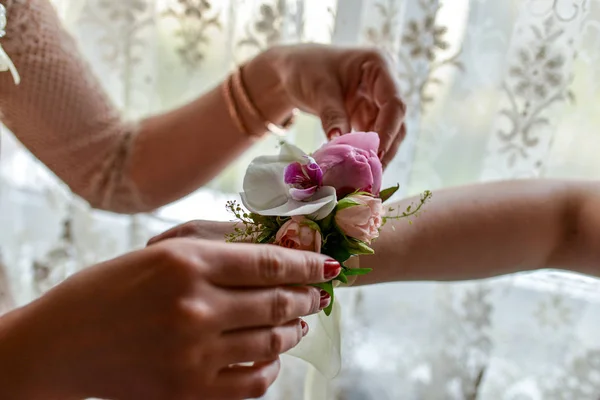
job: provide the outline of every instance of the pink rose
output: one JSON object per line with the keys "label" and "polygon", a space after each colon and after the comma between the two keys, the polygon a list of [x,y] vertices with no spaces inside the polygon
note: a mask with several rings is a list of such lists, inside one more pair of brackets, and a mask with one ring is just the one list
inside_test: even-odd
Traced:
{"label": "pink rose", "polygon": [[322,239],[320,231],[319,231],[310,226],[315,223],[314,222],[302,216],[293,216],[292,218],[282,225],[276,235],[275,245],[276,244],[283,247],[300,250],[312,251],[320,253],[321,249]]}
{"label": "pink rose", "polygon": [[379,229],[382,223],[382,217],[383,209],[381,199],[366,195],[350,195],[343,199],[338,204],[338,210],[335,216],[335,222],[339,228],[346,236],[357,239],[370,244],[372,240],[379,236]]}
{"label": "pink rose", "polygon": [[382,165],[377,155],[379,144],[379,136],[373,132],[357,132],[340,136],[325,144],[313,154],[313,158],[323,172],[323,186],[333,186],[336,190],[338,198],[357,191],[367,192],[377,196],[381,188],[382,178]]}

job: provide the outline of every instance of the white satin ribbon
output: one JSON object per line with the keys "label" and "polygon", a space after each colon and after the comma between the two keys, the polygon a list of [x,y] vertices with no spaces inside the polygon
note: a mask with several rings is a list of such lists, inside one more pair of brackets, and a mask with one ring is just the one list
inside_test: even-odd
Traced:
{"label": "white satin ribbon", "polygon": [[[332,313],[328,317],[322,312],[315,316],[304,317],[310,328],[308,335],[298,345],[286,354],[302,359],[310,364],[307,373],[304,386],[304,400],[327,400],[331,398],[328,393],[330,381],[338,375],[341,369],[341,312],[340,299],[337,298],[332,309]],[[351,269],[360,268],[360,257],[352,257],[344,264]],[[334,281],[334,287],[345,286],[352,286],[357,276],[350,276],[347,284],[342,284],[338,281]]]}
{"label": "white satin ribbon", "polygon": [[309,332],[299,345],[292,349],[286,354],[302,359],[310,364],[305,382],[304,393],[304,400],[328,400],[327,391],[329,381],[337,376],[341,368],[341,333],[340,329],[341,313],[339,301],[335,301],[330,316],[327,316],[322,312],[315,316],[310,316],[305,318],[310,328]]}
{"label": "white satin ribbon", "polygon": [[[0,44],[0,71],[10,71],[11,74],[16,85],[20,84],[20,77],[18,72],[14,64],[10,58]],[[4,6],[0,3],[0,38],[4,37],[6,33],[5,29],[7,23],[6,10]]]}

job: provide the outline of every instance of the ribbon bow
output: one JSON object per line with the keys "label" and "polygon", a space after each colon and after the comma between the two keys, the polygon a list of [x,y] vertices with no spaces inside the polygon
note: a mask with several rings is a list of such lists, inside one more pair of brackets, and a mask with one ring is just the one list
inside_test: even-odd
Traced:
{"label": "ribbon bow", "polygon": [[[14,81],[17,86],[20,82],[20,77],[16,68],[12,61],[0,44],[0,71],[10,71]],[[4,6],[0,3],[0,38],[4,37],[6,33],[5,29],[7,23],[6,10]]]}

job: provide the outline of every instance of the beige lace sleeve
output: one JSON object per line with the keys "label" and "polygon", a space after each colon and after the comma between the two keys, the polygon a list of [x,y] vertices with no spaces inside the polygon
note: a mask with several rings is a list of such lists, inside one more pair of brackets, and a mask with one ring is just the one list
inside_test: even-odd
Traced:
{"label": "beige lace sleeve", "polygon": [[72,191],[86,199],[94,207],[125,213],[131,213],[148,210],[129,175],[130,150],[136,137],[136,125],[123,121],[119,112],[112,104],[78,51],[75,42],[63,28],[53,7],[48,0],[9,0],[4,3],[7,9],[7,21],[6,34],[1,43],[15,65],[21,77],[20,85],[16,85],[10,73],[0,72],[0,113],[2,121],[28,149],[70,187]]}

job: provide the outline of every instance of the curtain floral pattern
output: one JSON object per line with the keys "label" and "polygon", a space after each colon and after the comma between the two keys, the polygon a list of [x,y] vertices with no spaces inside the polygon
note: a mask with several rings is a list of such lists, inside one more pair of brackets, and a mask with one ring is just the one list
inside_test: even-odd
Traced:
{"label": "curtain floral pattern", "polygon": [[[404,195],[470,182],[523,177],[599,178],[600,116],[600,0],[325,0],[52,0],[111,97],[128,118],[137,118],[182,104],[221,81],[232,68],[258,52],[276,44],[309,41],[377,46],[394,58],[408,109],[406,142],[385,176],[388,185],[400,181]],[[541,399],[598,399],[600,395],[600,286],[597,280],[570,274],[548,271],[466,283],[399,283],[370,288],[349,289],[340,295],[343,308],[343,371],[328,387],[326,398],[339,400],[394,399],[536,400]],[[228,219],[222,206],[240,187],[244,167],[257,153],[275,152],[274,142],[266,139],[208,186],[188,198],[151,215],[125,217],[94,211],[75,198],[3,129],[0,165],[0,265],[15,285],[0,288],[3,307],[26,302],[84,266],[144,245],[150,235],[183,220],[198,218]],[[298,360],[286,359],[280,380],[266,397],[276,399],[301,399],[305,366]],[[290,135],[295,143],[310,150],[323,140],[318,121],[304,115]]]}

